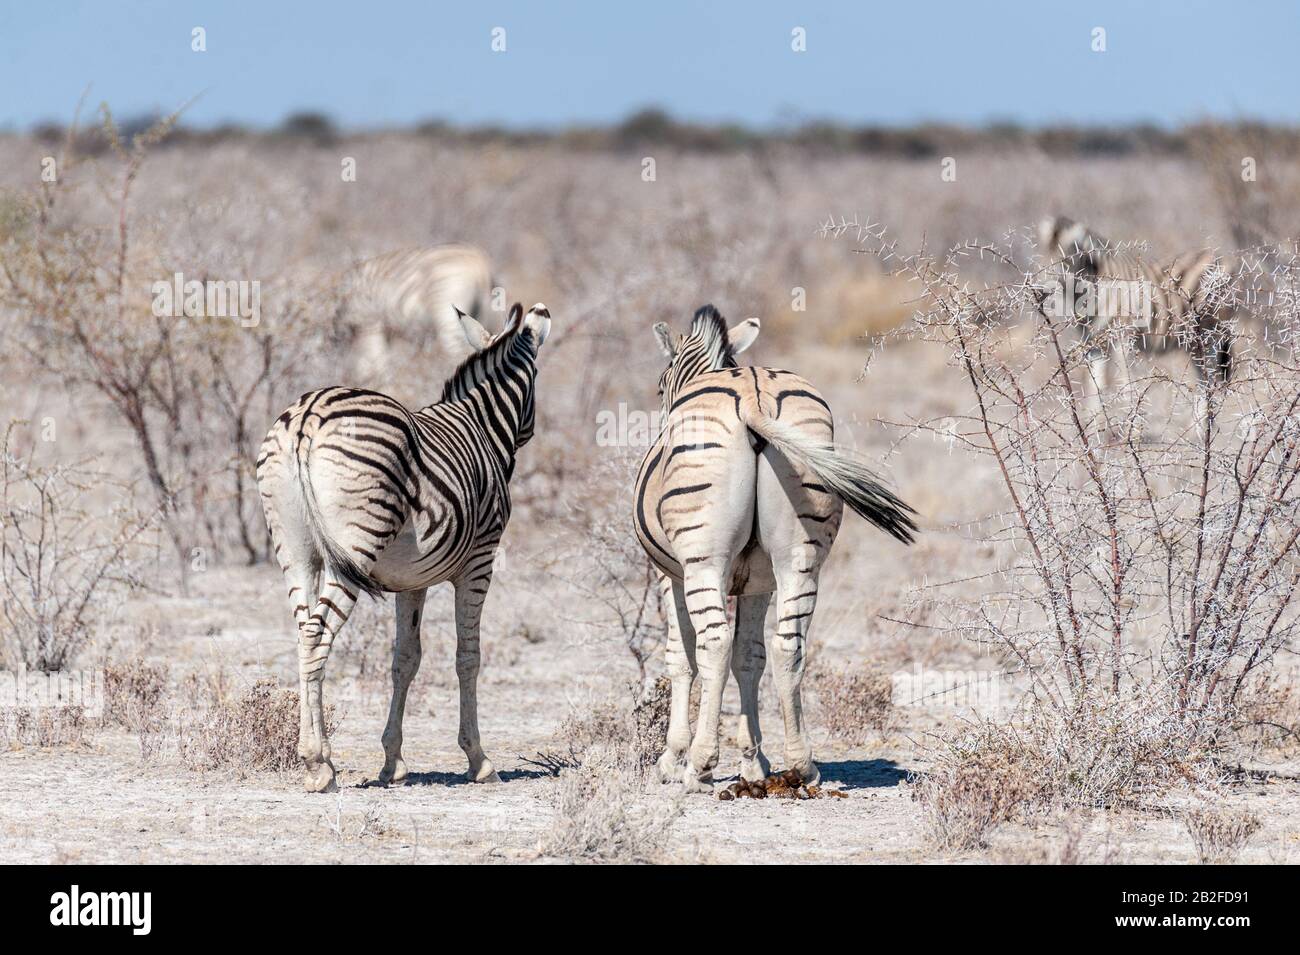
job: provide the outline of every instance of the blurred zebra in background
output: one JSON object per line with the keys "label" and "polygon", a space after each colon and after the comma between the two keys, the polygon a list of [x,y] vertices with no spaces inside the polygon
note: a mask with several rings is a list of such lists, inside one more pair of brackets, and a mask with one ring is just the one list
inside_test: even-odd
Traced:
{"label": "blurred zebra in background", "polygon": [[345,624],[360,594],[397,593],[392,700],[383,739],[385,760],[380,782],[399,782],[407,775],[402,756],[402,723],[407,692],[421,660],[419,623],[428,587],[449,580],[455,588],[456,668],[460,686],[460,744],[468,759],[471,782],[497,781],[497,774],[480,746],[476,696],[480,614],[490,585],[496,551],[512,510],[508,487],[518,450],[533,437],[536,359],[550,328],[549,311],[539,303],[525,315],[516,304],[503,331],[494,337],[468,315],[457,321],[468,358],[445,384],[439,401],[416,412],[379,392],[337,386],[306,394],[278,418],[264,441],[257,462],[257,479],[273,550],[285,576],[299,637],[300,741],[308,791],[327,791],[335,786],[322,699],[323,676],[333,640]]}
{"label": "blurred zebra in background", "polygon": [[468,357],[456,310],[481,319],[488,308],[492,285],[489,259],[481,249],[466,245],[447,245],[401,250],[371,258],[350,269],[343,279],[344,322],[354,330],[354,371],[357,381],[376,386],[393,373],[394,345],[400,343],[405,354],[419,356],[425,345],[434,344],[451,368]]}
{"label": "blurred zebra in background", "polygon": [[1233,272],[1229,263],[1210,248],[1188,252],[1163,262],[1151,262],[1127,248],[1110,243],[1083,224],[1065,217],[1044,218],[1039,225],[1039,248],[1051,271],[1079,285],[1064,290],[1065,309],[1082,321],[1091,370],[1098,397],[1110,387],[1112,361],[1119,360],[1121,374],[1127,376],[1126,351],[1130,346],[1152,354],[1180,348],[1188,354],[1202,382],[1227,381],[1231,373],[1233,337],[1231,324],[1235,301]]}

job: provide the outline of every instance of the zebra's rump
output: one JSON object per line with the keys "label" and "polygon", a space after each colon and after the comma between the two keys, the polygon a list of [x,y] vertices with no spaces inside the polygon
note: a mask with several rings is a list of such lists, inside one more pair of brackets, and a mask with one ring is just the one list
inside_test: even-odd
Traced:
{"label": "zebra's rump", "polygon": [[[488,458],[473,452],[480,438],[466,417],[437,412],[438,406],[415,413],[387,395],[362,389],[330,388],[308,394],[282,415],[267,442],[269,450],[258,472],[277,466],[291,468],[305,507],[308,530],[325,557],[337,563],[347,579],[367,590],[404,590],[452,578],[461,569],[484,537],[499,536],[509,512],[504,477]],[[283,515],[289,509],[280,505],[273,510]]]}
{"label": "zebra's rump", "polygon": [[[763,440],[749,429],[742,418],[743,408],[755,408],[830,440],[833,430],[829,410],[817,392],[803,378],[778,369],[748,367],[723,369],[697,375],[682,390],[669,411],[665,427],[642,463],[635,484],[634,520],[637,537],[653,563],[666,575],[680,580],[687,564],[724,546],[734,552],[731,594],[769,592],[773,585],[771,562],[756,540],[755,513],[759,459],[766,449]],[[801,514],[823,522],[837,508],[822,488],[795,480],[791,505]]]}

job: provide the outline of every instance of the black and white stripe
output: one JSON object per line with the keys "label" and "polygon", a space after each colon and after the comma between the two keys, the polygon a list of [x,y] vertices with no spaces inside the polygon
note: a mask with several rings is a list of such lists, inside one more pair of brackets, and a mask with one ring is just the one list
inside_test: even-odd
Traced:
{"label": "black and white stripe", "polygon": [[[739,367],[735,359],[759,334],[757,318],[729,328],[711,305],[697,311],[688,335],[679,339],[661,323],[654,330],[670,362],[659,383],[667,423],[647,455],[636,478],[634,522],[639,541],[660,573],[666,603],[671,607],[666,662],[673,690],[667,746],[658,764],[663,780],[683,780],[690,788],[707,788],[718,757],[718,719],[729,660],[740,687],[742,775],[749,780],[767,774],[768,764],[761,750],[756,687],[764,669],[764,616],[775,592],[779,617],[771,648],[777,659],[775,676],[785,722],[787,763],[810,783],[818,779],[803,720],[800,694],[805,642],[816,602],[819,571],[838,533],[844,504],[899,540],[910,541],[915,530],[911,509],[884,487],[858,455],[834,446],[831,408],[813,386],[797,375],[775,368]],[[703,683],[697,730],[691,738],[688,702],[697,666]],[[736,633],[732,637],[726,609],[727,596],[737,596]]]}
{"label": "black and white stripe", "polygon": [[[459,318],[465,338],[475,350],[445,385],[439,402],[414,411],[378,391],[336,387],[309,393],[281,415],[265,439],[258,462],[258,483],[276,556],[286,576],[300,635],[300,677],[304,694],[304,751],[311,789],[329,785],[332,775],[319,705],[320,684],[330,647],[360,594],[400,593],[394,672],[394,705],[385,735],[385,778],[401,778],[400,727],[406,689],[418,663],[418,619],[427,587],[449,580],[456,589],[458,643],[457,666],[462,686],[462,747],[466,750],[473,779],[493,778],[492,768],[479,747],[474,685],[478,667],[478,619],[491,579],[495,552],[510,515],[509,483],[517,451],[533,436],[536,358],[551,323],[545,306],[535,305],[526,316],[516,304],[503,331],[493,339],[468,315]],[[400,664],[402,656],[416,660],[407,673]]]}
{"label": "black and white stripe", "polygon": [[[1109,382],[1109,358],[1116,334],[1143,351],[1160,352],[1177,348],[1188,352],[1199,375],[1207,379],[1227,379],[1231,373],[1232,351],[1231,321],[1235,302],[1233,275],[1225,259],[1210,249],[1193,250],[1161,262],[1137,254],[1130,246],[1113,244],[1084,225],[1066,217],[1045,218],[1039,225],[1039,245],[1052,270],[1070,277],[1095,297],[1094,313],[1083,316],[1085,333],[1091,343],[1099,385]],[[1139,299],[1146,314],[1135,314]]]}

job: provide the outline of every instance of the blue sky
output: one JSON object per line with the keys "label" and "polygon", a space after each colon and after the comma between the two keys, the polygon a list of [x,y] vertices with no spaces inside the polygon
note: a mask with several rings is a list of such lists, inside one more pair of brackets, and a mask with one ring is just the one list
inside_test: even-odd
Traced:
{"label": "blue sky", "polygon": [[[1178,122],[1212,116],[1300,122],[1300,3],[1185,0],[963,2],[884,0],[802,3],[724,0],[643,3],[542,0],[507,2],[273,2],[269,0],[99,2],[0,0],[0,128],[24,128],[43,119],[67,120],[87,85],[92,106],[106,99],[120,117],[165,111],[202,92],[186,119],[199,127],[227,121],[271,126],[293,111],[322,110],[346,126],[381,126],[438,118],[455,123],[532,127],[615,121],[640,106],[657,105],[682,118],[768,126],[814,119],[890,124],[924,121],[1053,123]],[[191,51],[191,29],[206,28],[207,53]],[[791,51],[791,29],[806,28],[807,52]],[[1091,51],[1091,30],[1105,27],[1107,52]],[[490,50],[492,28],[506,29],[506,52]]]}

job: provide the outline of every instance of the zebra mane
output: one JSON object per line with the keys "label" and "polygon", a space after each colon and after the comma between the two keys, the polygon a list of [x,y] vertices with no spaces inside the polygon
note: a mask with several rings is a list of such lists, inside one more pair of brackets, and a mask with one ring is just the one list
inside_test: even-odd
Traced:
{"label": "zebra mane", "polygon": [[464,398],[480,384],[493,376],[522,335],[532,338],[532,331],[525,326],[515,312],[520,307],[516,306],[508,326],[501,334],[480,351],[473,353],[459,365],[445,383],[438,403]]}
{"label": "zebra mane", "polygon": [[698,348],[697,353],[710,356],[713,360],[712,369],[737,367],[737,362],[733,353],[725,320],[712,304],[708,304],[698,309],[693,318],[690,332],[680,351],[684,352]]}

